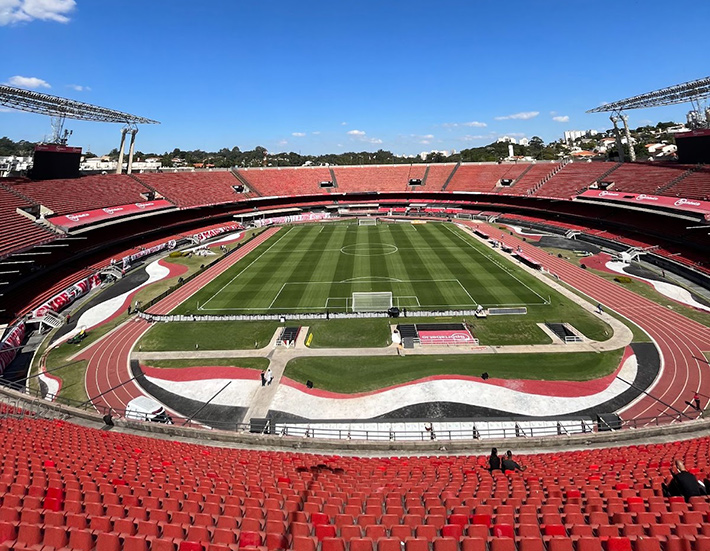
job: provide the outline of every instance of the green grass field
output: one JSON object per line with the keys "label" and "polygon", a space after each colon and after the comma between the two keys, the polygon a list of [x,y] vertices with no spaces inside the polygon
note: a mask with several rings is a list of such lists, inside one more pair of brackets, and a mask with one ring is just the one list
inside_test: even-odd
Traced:
{"label": "green grass field", "polygon": [[255,313],[334,312],[352,311],[352,293],[357,292],[392,292],[394,306],[415,310],[472,309],[478,306],[545,306],[550,296],[549,288],[452,224],[429,223],[424,225],[396,224],[380,224],[376,226],[338,225],[308,225],[285,227],[241,262],[214,280],[174,312],[208,314]]}
{"label": "green grass field", "polygon": [[383,356],[363,357],[358,356],[344,357],[308,357],[296,358],[288,362],[284,375],[301,383],[312,380],[317,388],[335,392],[350,393],[371,391],[433,375],[460,375],[478,377],[485,371],[495,378],[513,379],[586,381],[610,374],[618,367],[623,349],[600,353],[588,352],[576,353],[509,354],[477,354],[430,356],[415,355],[402,357]]}

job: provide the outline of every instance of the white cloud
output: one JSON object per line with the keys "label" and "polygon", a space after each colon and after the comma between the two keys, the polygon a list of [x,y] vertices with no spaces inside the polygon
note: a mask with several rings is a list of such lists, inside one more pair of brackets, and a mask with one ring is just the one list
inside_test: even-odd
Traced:
{"label": "white cloud", "polygon": [[423,139],[419,141],[419,143],[425,145],[429,145],[431,143],[430,140],[424,139]]}
{"label": "white cloud", "polygon": [[384,142],[380,139],[366,136],[366,132],[361,130],[354,129],[347,132],[347,134],[351,136],[358,141],[359,141],[371,144],[380,144]]}
{"label": "white cloud", "polygon": [[284,146],[288,144],[288,141],[284,139],[280,140],[277,143],[278,146]]}
{"label": "white cloud", "polygon": [[468,121],[470,122],[456,123],[445,123],[441,126],[448,128],[463,127],[467,127],[482,128],[487,127],[487,123],[478,121]]}
{"label": "white cloud", "polygon": [[76,7],[76,0],[0,0],[0,26],[33,21],[34,20],[52,21],[62,23],[67,23],[69,19],[68,15],[73,12]]}
{"label": "white cloud", "polygon": [[346,122],[341,122],[342,127],[343,126],[347,126],[348,123]]}
{"label": "white cloud", "polygon": [[294,132],[293,131],[292,136],[297,137],[302,137],[306,136],[306,133],[302,132]]}
{"label": "white cloud", "polygon": [[[24,88],[34,89],[43,88],[51,88],[50,84],[44,80],[36,77],[26,77],[17,75],[9,78],[7,83],[12,86]],[[1,2],[5,0],[0,0]]]}
{"label": "white cloud", "polygon": [[319,135],[322,133],[319,131],[313,131],[312,134],[315,135]]}
{"label": "white cloud", "polygon": [[91,87],[74,84],[71,84],[67,86],[67,87],[75,91],[79,92],[88,91],[86,92],[91,91]]}
{"label": "white cloud", "polygon": [[569,116],[554,116],[553,119],[554,121],[559,122],[565,123],[569,121]]}
{"label": "white cloud", "polygon": [[474,141],[483,139],[487,138],[490,138],[490,136],[478,135],[466,135],[461,138],[464,141]]}
{"label": "white cloud", "polygon": [[495,117],[495,120],[528,120],[537,117],[540,113],[537,111],[531,111],[529,112],[521,112],[505,116]]}
{"label": "white cloud", "polygon": [[2,107],[0,107],[0,113],[8,113],[13,111],[13,110],[8,108]]}

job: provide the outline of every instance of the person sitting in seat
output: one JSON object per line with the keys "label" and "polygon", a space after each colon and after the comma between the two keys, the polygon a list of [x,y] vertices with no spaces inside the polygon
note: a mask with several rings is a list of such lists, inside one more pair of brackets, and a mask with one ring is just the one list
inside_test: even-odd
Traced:
{"label": "person sitting in seat", "polygon": [[517,471],[521,472],[525,470],[525,467],[520,466],[517,462],[512,459],[512,453],[509,449],[506,453],[506,455],[502,461],[501,467],[503,471]]}
{"label": "person sitting in seat", "polygon": [[491,451],[491,454],[489,458],[489,471],[492,472],[496,470],[501,470],[501,460],[497,452],[497,448],[493,447]]}
{"label": "person sitting in seat", "polygon": [[677,472],[673,473],[672,467],[671,469],[672,479],[668,485],[662,484],[663,493],[665,497],[676,496],[680,496],[684,497],[687,503],[692,496],[697,496],[706,495],[705,488],[697,479],[694,475],[686,470],[684,464],[681,460],[676,460],[675,465]]}

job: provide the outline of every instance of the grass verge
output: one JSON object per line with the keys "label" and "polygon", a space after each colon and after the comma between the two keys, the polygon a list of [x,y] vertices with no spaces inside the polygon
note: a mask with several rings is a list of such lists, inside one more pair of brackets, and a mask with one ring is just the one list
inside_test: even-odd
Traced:
{"label": "grass verge", "polygon": [[306,338],[306,342],[311,334],[312,338],[309,346],[313,348],[360,348],[387,347],[391,342],[390,338],[391,334],[390,327],[391,320],[387,318],[370,318],[366,319],[307,321],[309,325],[309,334]]}
{"label": "grass verge", "polygon": [[180,359],[158,360],[144,360],[145,365],[156,368],[180,368],[225,366],[226,367],[236,367],[261,370],[268,368],[270,361],[266,358],[211,358],[207,359]]}
{"label": "grass verge", "polygon": [[201,350],[223,350],[252,349],[265,347],[270,341],[275,331],[281,325],[276,321],[232,322],[211,321],[213,322],[195,322],[163,323],[155,324],[139,341],[140,350],[144,352],[155,351],[183,351],[194,350],[197,344]]}
{"label": "grass verge", "polygon": [[351,393],[371,391],[435,375],[460,375],[478,377],[485,371],[493,378],[574,381],[583,381],[595,379],[610,374],[619,366],[623,349],[601,353],[584,353],[504,354],[482,354],[429,356],[329,357],[312,357],[296,358],[287,363],[285,376],[302,383],[312,379],[316,388],[341,393]]}

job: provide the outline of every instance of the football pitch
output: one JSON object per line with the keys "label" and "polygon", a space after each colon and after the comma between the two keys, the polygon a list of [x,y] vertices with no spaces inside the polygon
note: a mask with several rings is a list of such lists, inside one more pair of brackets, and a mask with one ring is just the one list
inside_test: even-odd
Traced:
{"label": "football pitch", "polygon": [[222,274],[176,309],[175,313],[195,313],[216,315],[273,313],[353,312],[353,293],[392,293],[392,305],[413,310],[475,309],[479,305],[486,307],[546,306],[551,289],[518,267],[514,261],[504,257],[451,223],[404,224],[382,223],[372,226],[351,224],[313,224],[286,226],[229,270]]}

